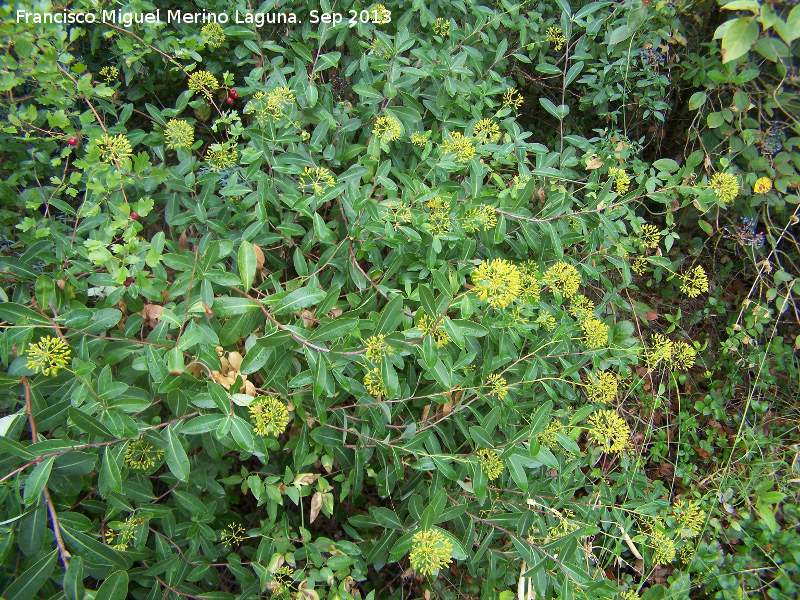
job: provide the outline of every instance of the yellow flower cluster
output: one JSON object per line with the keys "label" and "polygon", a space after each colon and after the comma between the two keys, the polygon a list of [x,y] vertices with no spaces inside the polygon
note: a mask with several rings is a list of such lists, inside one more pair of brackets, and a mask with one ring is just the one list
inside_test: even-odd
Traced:
{"label": "yellow flower cluster", "polygon": [[171,119],[166,126],[163,134],[166,142],[166,147],[170,149],[189,148],[194,142],[194,128],[185,120]]}
{"label": "yellow flower cluster", "polygon": [[370,53],[375,56],[382,59],[387,60],[391,58],[392,54],[392,50],[388,47],[379,39],[376,36],[372,41],[370,45]]}
{"label": "yellow flower cluster", "polygon": [[594,317],[590,317],[581,321],[580,324],[584,334],[584,342],[588,348],[600,348],[608,346],[608,339],[609,327],[599,319]]}
{"label": "yellow flower cluster", "polygon": [[558,442],[555,434],[566,434],[566,431],[561,421],[555,420],[546,426],[544,430],[537,435],[537,439],[541,445],[547,447],[548,449],[552,449],[557,446]]}
{"label": "yellow flower cluster", "polygon": [[588,419],[589,425],[588,433],[592,441],[608,453],[617,453],[625,451],[629,446],[629,440],[631,433],[630,429],[622,417],[613,410],[604,410],[593,413]]}
{"label": "yellow flower cluster", "polygon": [[378,368],[373,368],[368,371],[363,380],[363,384],[369,394],[375,397],[382,397],[387,395],[387,391],[380,372]]}
{"label": "yellow flower cluster", "polygon": [[442,198],[437,196],[425,204],[430,209],[430,213],[426,216],[426,226],[429,232],[434,238],[445,234],[449,232],[451,228],[450,213],[450,207]]}
{"label": "yellow flower cluster", "polygon": [[538,267],[535,262],[528,260],[520,266],[522,286],[520,297],[531,306],[539,302],[541,291],[541,285],[539,279]]}
{"label": "yellow flower cluster", "polygon": [[306,168],[302,173],[300,179],[300,186],[305,192],[308,187],[315,194],[321,194],[329,188],[335,185],[336,181],[335,178],[328,169],[321,167],[316,168]]}
{"label": "yellow flower cluster", "polygon": [[561,28],[552,26],[547,29],[546,34],[546,40],[554,44],[556,52],[560,50],[566,42],[566,39]]}
{"label": "yellow flower cluster", "polygon": [[428,138],[430,134],[430,130],[426,132],[416,132],[412,133],[410,137],[412,144],[422,147],[426,145]]}
{"label": "yellow flower cluster", "polygon": [[366,357],[373,362],[380,362],[384,357],[393,354],[392,348],[385,343],[385,334],[378,334],[365,339]]}
{"label": "yellow flower cluster", "polygon": [[451,342],[449,335],[444,329],[438,326],[434,327],[434,320],[423,314],[416,327],[421,330],[426,334],[430,334],[433,338],[437,348],[441,348]]}
{"label": "yellow flower cluster", "polygon": [[98,144],[98,148],[100,151],[100,161],[117,164],[124,160],[129,158],[132,154],[132,148],[129,141],[126,136],[121,134],[114,136],[106,134],[101,139]]}
{"label": "yellow flower cluster", "polygon": [[245,530],[240,524],[232,524],[220,531],[220,540],[223,545],[227,547],[231,547],[236,544],[246,539]]}
{"label": "yellow flower cluster", "polygon": [[657,226],[647,223],[641,225],[640,232],[637,239],[643,248],[656,249],[659,245],[661,234]]}
{"label": "yellow flower cluster", "polygon": [[451,132],[448,139],[442,145],[442,154],[455,154],[455,161],[463,163],[468,163],[476,154],[476,150],[472,138],[466,137],[459,132]]}
{"label": "yellow flower cluster", "polygon": [[384,219],[390,221],[394,221],[394,227],[396,230],[400,223],[405,223],[409,222],[411,218],[410,207],[397,199],[388,199],[378,205]]}
{"label": "yellow flower cluster", "polygon": [[221,47],[226,40],[226,36],[221,26],[215,21],[204,26],[201,30],[202,37],[205,44],[214,49]]}
{"label": "yellow flower cluster", "polygon": [[497,223],[496,209],[490,205],[483,204],[479,207],[473,208],[469,210],[465,218],[464,227],[465,231],[470,232],[481,230],[485,231],[494,228]]}
{"label": "yellow flower cluster", "polygon": [[618,381],[614,373],[607,371],[599,371],[590,375],[587,382],[586,386],[589,402],[597,402],[605,404],[613,401],[617,395],[618,387]]}
{"label": "yellow flower cluster", "polygon": [[449,36],[450,21],[442,18],[438,18],[433,26],[434,34],[438,35],[445,39]]}
{"label": "yellow flower cluster", "polygon": [[518,110],[523,103],[523,98],[521,94],[515,89],[511,88],[506,91],[503,96],[503,105]]}
{"label": "yellow flower cluster", "polygon": [[691,500],[687,502],[680,498],[672,507],[672,515],[675,519],[680,531],[681,537],[685,539],[697,537],[702,531],[705,524],[706,513],[700,507],[698,502]]}
{"label": "yellow flower cluster", "polygon": [[548,313],[543,313],[537,318],[536,322],[542,324],[548,331],[552,331],[556,325],[556,319],[552,314]]}
{"label": "yellow flower cluster", "polygon": [[100,71],[100,75],[104,77],[108,85],[111,85],[117,78],[119,74],[119,70],[113,66],[105,66]]}
{"label": "yellow flower cluster", "polygon": [[548,268],[542,279],[542,283],[549,286],[555,291],[566,297],[570,298],[574,296],[578,290],[581,280],[580,274],[574,266],[565,262],[560,261]]}
{"label": "yellow flower cluster", "polygon": [[41,339],[38,343],[30,345],[27,350],[27,355],[28,359],[26,363],[27,368],[47,376],[51,375],[56,376],[59,370],[66,367],[70,358],[71,353],[71,349],[60,337],[48,336]]}
{"label": "yellow flower cluster", "polygon": [[487,300],[490,306],[501,309],[506,307],[518,297],[522,290],[522,274],[520,269],[505,259],[497,259],[489,261],[485,261],[480,264],[471,275],[472,282],[475,287],[480,300]]}
{"label": "yellow flower cluster", "polygon": [[160,462],[164,455],[163,451],[155,447],[144,436],[130,442],[126,451],[125,458],[125,465],[134,470],[145,471],[155,466]]}
{"label": "yellow flower cluster", "polygon": [[646,257],[642,255],[637,256],[631,264],[631,270],[640,276],[644,274],[646,270],[648,262]]}
{"label": "yellow flower cluster", "polygon": [[504,463],[494,451],[489,449],[482,449],[478,451],[479,461],[482,469],[486,475],[488,480],[491,481],[497,479],[504,469]]}
{"label": "yellow flower cluster", "polygon": [[506,379],[496,374],[491,374],[487,380],[487,386],[491,387],[489,394],[492,395],[499,400],[503,400],[508,394],[508,388]]}
{"label": "yellow flower cluster", "polygon": [[475,125],[473,131],[473,137],[480,143],[495,143],[500,137],[500,130],[498,124],[492,120],[487,118],[485,118],[478,121]]}
{"label": "yellow flower cluster", "polygon": [[719,172],[713,175],[709,184],[714,190],[719,201],[723,204],[728,204],[733,201],[738,194],[739,190],[739,179],[733,174]]}
{"label": "yellow flower cluster", "polygon": [[256,434],[263,437],[273,435],[277,437],[284,431],[290,420],[289,412],[287,407],[282,401],[275,397],[269,396],[263,396],[254,399],[249,406],[249,411],[251,416],[255,422],[253,429]]}
{"label": "yellow flower cluster", "polygon": [[631,180],[625,171],[626,170],[616,167],[611,167],[609,170],[609,175],[614,177],[616,189],[619,194],[626,194],[629,190]]}
{"label": "yellow flower cluster", "polygon": [[681,276],[682,283],[680,287],[681,292],[692,298],[698,297],[701,293],[707,293],[709,288],[709,284],[707,276],[702,266],[697,266],[693,269]]}
{"label": "yellow flower cluster", "polygon": [[592,316],[596,305],[588,298],[581,294],[575,294],[572,298],[568,311],[572,316],[580,320]]}
{"label": "yellow flower cluster", "polygon": [[548,540],[554,540],[559,539],[576,531],[580,528],[579,524],[571,520],[575,515],[574,511],[566,509],[563,516],[559,515],[559,524],[556,526],[548,528]]}
{"label": "yellow flower cluster", "polygon": [[205,159],[209,164],[209,168],[214,172],[218,172],[236,166],[238,158],[238,151],[234,148],[228,148],[222,147],[218,149],[208,148]]}
{"label": "yellow flower cluster", "polygon": [[380,4],[373,4],[369,9],[370,16],[372,17],[372,23],[381,25],[391,23],[391,11],[387,9],[384,5]]}
{"label": "yellow flower cluster", "polygon": [[378,137],[382,143],[387,143],[398,139],[401,132],[401,126],[399,121],[395,118],[391,116],[385,116],[377,119],[373,126],[372,133]]}
{"label": "yellow flower cluster", "polygon": [[123,522],[112,522],[110,525],[119,530],[115,537],[114,531],[110,528],[105,532],[104,538],[107,545],[118,551],[122,551],[126,550],[128,546],[134,539],[137,526],[145,522],[146,518],[138,518],[132,515]]}
{"label": "yellow flower cluster", "polygon": [[674,342],[669,340],[664,336],[660,334],[651,334],[652,343],[645,351],[646,362],[649,369],[654,369],[661,363],[674,370],[686,371],[694,366],[696,358],[696,350],[690,345],[682,341]]}
{"label": "yellow flower cluster", "polygon": [[412,549],[410,555],[411,567],[420,574],[424,576],[434,575],[440,569],[448,564],[452,559],[453,545],[438,528],[425,531],[419,531],[413,537]]}
{"label": "yellow flower cluster", "polygon": [[283,115],[287,109],[295,103],[296,98],[289,88],[285,87],[278,87],[266,94],[266,108],[272,115],[276,119]]}
{"label": "yellow flower cluster", "polygon": [[652,533],[652,540],[653,554],[652,559],[654,565],[665,565],[670,563],[675,559],[676,551],[674,541],[662,531],[656,527]]}
{"label": "yellow flower cluster", "polygon": [[205,71],[201,71],[189,75],[189,81],[188,85],[189,89],[196,93],[201,91],[209,100],[211,97],[211,92],[215,90],[219,87],[218,81],[214,75]]}
{"label": "yellow flower cluster", "polygon": [[765,194],[771,190],[773,186],[772,180],[766,177],[760,177],[756,182],[752,191],[756,194]]}
{"label": "yellow flower cluster", "polygon": [[693,545],[689,543],[684,545],[679,548],[678,553],[678,557],[681,563],[685,565],[690,564],[693,560],[695,549]]}

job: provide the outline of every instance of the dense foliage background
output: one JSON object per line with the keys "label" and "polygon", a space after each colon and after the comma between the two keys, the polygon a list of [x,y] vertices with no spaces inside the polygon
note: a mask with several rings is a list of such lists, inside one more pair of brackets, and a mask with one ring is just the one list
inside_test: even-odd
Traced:
{"label": "dense foliage background", "polygon": [[[0,587],[4,600],[52,598],[108,600],[182,598],[224,599],[511,598],[797,598],[800,578],[798,405],[800,89],[800,8],[788,0],[578,2],[342,1],[318,7],[197,0],[196,9],[210,13],[295,12],[302,24],[99,24],[87,26],[17,22],[15,10],[54,11],[48,2],[0,5],[0,112],[0,301]],[[167,2],[75,0],[71,12],[193,10]],[[343,23],[310,23],[311,8],[343,14]]]}

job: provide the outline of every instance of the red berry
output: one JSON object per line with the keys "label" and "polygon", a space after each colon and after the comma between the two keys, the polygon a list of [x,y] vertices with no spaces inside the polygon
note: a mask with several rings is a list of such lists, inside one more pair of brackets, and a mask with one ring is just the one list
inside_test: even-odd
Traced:
{"label": "red berry", "polygon": [[140,219],[138,213],[134,212],[132,212],[130,216],[131,216],[131,219],[136,220]]}
{"label": "red berry", "polygon": [[234,102],[234,98],[232,96],[228,96],[226,99],[226,103],[231,106]]}
{"label": "red berry", "polygon": [[238,94],[236,90],[234,89],[230,89],[229,92],[230,97],[234,99],[238,99]]}
{"label": "red berry", "polygon": [[68,145],[73,146],[73,147],[77,145],[78,141],[75,137],[72,137],[67,140]]}
{"label": "red berry", "polygon": [[130,287],[134,282],[134,278],[132,277],[128,277],[124,283],[125,287]]}

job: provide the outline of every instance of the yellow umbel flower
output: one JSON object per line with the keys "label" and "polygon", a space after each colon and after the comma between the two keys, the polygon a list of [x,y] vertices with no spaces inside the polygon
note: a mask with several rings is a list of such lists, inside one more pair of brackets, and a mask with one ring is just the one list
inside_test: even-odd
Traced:
{"label": "yellow umbel flower", "polygon": [[450,215],[450,210],[449,206],[442,198],[437,196],[425,204],[432,211],[427,215],[425,225],[429,232],[434,238],[445,234],[449,232],[451,228]]}
{"label": "yellow umbel flower", "polygon": [[119,70],[113,66],[105,66],[100,71],[100,75],[106,79],[106,84],[110,85],[116,80],[119,74]]}
{"label": "yellow umbel flower", "polygon": [[515,89],[511,88],[506,91],[503,96],[503,105],[512,108],[516,110],[523,104],[523,98],[519,92]]}
{"label": "yellow umbel flower", "polygon": [[498,478],[505,468],[503,462],[500,458],[493,450],[485,449],[478,450],[479,461],[482,469],[487,477],[488,481],[492,481]]}
{"label": "yellow umbel flower", "polygon": [[448,139],[442,145],[442,154],[455,154],[455,161],[463,163],[467,163],[475,156],[476,152],[472,139],[465,136],[459,132],[451,132]]}
{"label": "yellow umbel flower", "polygon": [[655,249],[658,247],[660,240],[661,234],[657,226],[647,223],[641,225],[640,232],[637,239],[642,246],[646,248]]}
{"label": "yellow umbel flower", "polygon": [[201,71],[189,75],[189,80],[188,85],[189,89],[196,93],[201,91],[209,100],[211,97],[211,93],[219,87],[219,84],[215,76],[205,71]]}
{"label": "yellow umbel flower", "polygon": [[536,436],[540,444],[541,445],[547,447],[548,449],[552,449],[557,446],[558,442],[556,436],[557,433],[566,434],[566,430],[560,420],[555,420],[546,426],[545,429]]}
{"label": "yellow umbel flower", "polygon": [[230,148],[228,149],[223,147],[218,149],[208,148],[205,159],[209,164],[209,168],[214,172],[222,171],[236,166],[238,158],[238,151],[234,148]]}
{"label": "yellow umbel flower", "polygon": [[678,553],[678,557],[681,563],[685,565],[691,564],[693,561],[695,550],[694,546],[690,543],[687,543],[679,548]]}
{"label": "yellow umbel flower", "polygon": [[448,564],[452,559],[453,544],[438,528],[425,531],[419,531],[413,536],[412,549],[410,555],[411,567],[420,574],[424,576],[434,575],[440,569]]}
{"label": "yellow umbel flower", "polygon": [[445,39],[449,36],[450,21],[442,18],[438,18],[433,26],[434,34],[438,35]]}
{"label": "yellow umbel flower", "polygon": [[518,297],[522,290],[522,274],[516,266],[504,259],[497,259],[482,262],[471,275],[472,282],[475,287],[480,300],[487,300],[490,306],[501,309],[506,307]]}
{"label": "yellow umbel flower", "polygon": [[431,132],[427,131],[425,132],[416,132],[412,133],[410,137],[412,144],[422,147],[426,145],[429,136]]}
{"label": "yellow umbel flower", "polygon": [[[437,325],[434,328],[434,321],[426,315],[422,315],[417,325],[417,328],[432,336],[437,347],[437,348],[441,348],[451,342],[449,335],[445,330]],[[441,320],[443,322],[446,317]]]}
{"label": "yellow umbel flower", "polygon": [[712,177],[709,186],[713,188],[719,201],[723,204],[727,204],[733,201],[738,194],[739,190],[739,180],[735,175],[726,173],[715,173]]}
{"label": "yellow umbel flower", "polygon": [[380,372],[378,368],[371,368],[362,381],[369,394],[375,397],[382,397],[387,395],[387,391]]}
{"label": "yellow umbel flower", "polygon": [[569,298],[573,297],[578,290],[581,280],[580,274],[574,266],[565,262],[561,261],[548,268],[542,279],[542,283],[549,286],[555,291]]}
{"label": "yellow umbel flower", "polygon": [[568,311],[572,316],[580,320],[592,316],[595,306],[593,302],[582,294],[575,294],[572,298]]}
{"label": "yellow umbel flower", "polygon": [[625,170],[617,167],[611,167],[609,170],[609,175],[614,177],[616,189],[618,193],[623,194],[628,192],[631,181]]}
{"label": "yellow umbel flower", "polygon": [[375,56],[382,59],[387,60],[392,57],[392,50],[384,44],[381,40],[376,37],[372,41],[370,45],[370,53]]}
{"label": "yellow umbel flower", "polygon": [[552,331],[556,325],[556,320],[554,316],[549,313],[543,313],[537,318],[536,323],[541,323],[548,331]]}
{"label": "yellow umbel flower", "polygon": [[772,180],[766,177],[760,177],[756,182],[752,191],[756,194],[764,194],[768,192],[772,189],[773,185]]}
{"label": "yellow umbel flower", "polygon": [[589,317],[580,322],[584,335],[584,342],[588,348],[599,348],[608,346],[608,337],[609,327],[600,320],[594,317]]}
{"label": "yellow umbel flower", "polygon": [[220,540],[223,545],[227,547],[231,547],[236,544],[246,539],[245,530],[240,524],[232,524],[224,528],[220,533]]}
{"label": "yellow umbel flower", "polygon": [[649,369],[653,369],[662,361],[667,364],[671,364],[674,347],[673,343],[664,336],[660,334],[652,334],[651,337],[652,342],[650,347],[646,351],[646,362]]}
{"label": "yellow umbel flower", "polygon": [[263,437],[270,436],[278,436],[284,431],[290,420],[289,412],[287,407],[282,401],[275,397],[269,396],[256,397],[250,404],[249,407],[250,416],[254,419],[255,423],[253,429],[256,434]]}
{"label": "yellow umbel flower", "polygon": [[597,402],[605,404],[613,401],[617,395],[618,385],[618,381],[614,373],[607,371],[600,371],[590,375],[586,386],[589,402]]}
{"label": "yellow umbel flower", "polygon": [[631,264],[631,270],[635,273],[640,276],[645,273],[647,268],[648,262],[646,257],[642,255],[637,256]]}
{"label": "yellow umbel flower", "polygon": [[539,280],[539,275],[537,265],[532,261],[526,261],[520,268],[522,275],[522,290],[520,296],[525,302],[531,305],[538,303],[541,292],[541,284]]}
{"label": "yellow umbel flower", "polygon": [[693,299],[703,293],[708,292],[709,284],[707,276],[702,266],[697,266],[693,269],[681,276],[682,283],[680,287],[681,292]]}
{"label": "yellow umbel flower", "polygon": [[401,131],[401,126],[399,121],[395,118],[391,116],[384,116],[377,119],[373,126],[372,133],[378,137],[382,143],[387,143],[396,140],[399,138]]}
{"label": "yellow umbel flower", "polygon": [[478,121],[475,125],[473,131],[473,137],[481,143],[494,143],[500,138],[500,130],[498,124],[492,120],[487,118],[485,118]]}
{"label": "yellow umbel flower", "polygon": [[393,349],[385,343],[385,334],[378,334],[370,337],[365,340],[366,355],[368,359],[374,362],[379,362],[386,356],[393,354]]}
{"label": "yellow umbel flower", "polygon": [[266,94],[266,108],[272,115],[276,119],[283,115],[285,111],[295,103],[296,98],[289,88],[285,87],[278,87]]}
{"label": "yellow umbel flower", "polygon": [[328,169],[320,167],[318,168],[306,168],[301,175],[300,180],[300,185],[306,192],[306,188],[310,188],[314,194],[321,194],[329,188],[334,186],[336,182],[335,178]]}
{"label": "yellow umbel flower", "polygon": [[672,515],[676,520],[677,524],[680,528],[680,534],[682,538],[688,539],[697,537],[702,531],[705,524],[706,513],[700,508],[699,503],[693,500],[686,502],[682,499],[679,499],[672,508]]}
{"label": "yellow umbel flower", "polygon": [[194,143],[194,128],[185,120],[171,119],[166,126],[163,134],[166,142],[166,147],[171,149],[188,148]]}
{"label": "yellow umbel flower", "polygon": [[381,4],[374,4],[369,8],[370,18],[372,19],[372,23],[380,25],[391,23],[391,11]]}
{"label": "yellow umbel flower", "polygon": [[134,470],[141,471],[145,471],[157,465],[163,457],[164,453],[163,451],[155,447],[144,436],[130,442],[126,451],[125,460],[125,465]]}
{"label": "yellow umbel flower", "polygon": [[573,521],[570,521],[575,515],[574,511],[566,509],[563,516],[558,514],[559,524],[556,526],[548,528],[548,540],[554,540],[559,539],[579,529],[580,525]]}
{"label": "yellow umbel flower", "polygon": [[125,136],[121,134],[114,136],[110,136],[106,134],[101,139],[98,144],[100,152],[100,161],[118,164],[117,163],[129,158],[132,154],[132,149],[129,141]]}
{"label": "yellow umbel flower", "polygon": [[673,344],[672,349],[671,363],[670,365],[672,369],[682,371],[687,371],[695,365],[697,351],[692,346],[682,341],[678,341]]}
{"label": "yellow umbel flower", "polygon": [[675,559],[676,551],[674,541],[662,531],[659,529],[654,529],[652,534],[653,562],[654,565],[665,565],[670,563]]}
{"label": "yellow umbel flower", "polygon": [[471,232],[479,230],[488,230],[494,227],[497,223],[496,209],[490,205],[483,204],[479,207],[470,209],[465,218],[463,226],[466,232]]}
{"label": "yellow umbel flower", "polygon": [[41,339],[38,343],[30,345],[27,350],[27,355],[28,359],[26,363],[27,368],[47,376],[51,375],[56,376],[59,370],[66,367],[70,357],[71,349],[60,337],[48,336]]}
{"label": "yellow umbel flower", "polygon": [[202,37],[205,44],[214,49],[221,47],[226,40],[226,36],[221,26],[215,21],[204,26],[201,30]]}
{"label": "yellow umbel flower", "polygon": [[506,379],[496,374],[491,374],[487,379],[487,386],[491,387],[489,394],[502,401],[508,394],[508,388]]}
{"label": "yellow umbel flower", "polygon": [[294,580],[294,575],[295,571],[289,565],[284,565],[277,569],[273,574],[274,582],[277,584],[272,593],[273,596],[280,596],[285,591],[289,590]]}
{"label": "yellow umbel flower", "polygon": [[547,41],[553,43],[556,51],[560,51],[560,50],[566,42],[566,39],[561,28],[552,26],[547,29],[546,33],[546,37]]}
{"label": "yellow umbel flower", "polygon": [[624,592],[617,595],[617,600],[638,600],[641,598],[635,590],[631,588]]}
{"label": "yellow umbel flower", "polygon": [[624,451],[629,447],[630,429],[622,417],[613,410],[604,410],[593,413],[588,419],[589,425],[588,433],[593,442],[600,447],[606,452],[611,453],[618,453]]}

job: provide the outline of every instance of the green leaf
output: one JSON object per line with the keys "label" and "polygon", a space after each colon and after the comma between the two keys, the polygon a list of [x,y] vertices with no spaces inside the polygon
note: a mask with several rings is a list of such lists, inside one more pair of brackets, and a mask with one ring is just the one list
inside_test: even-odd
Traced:
{"label": "green leaf", "polygon": [[616,28],[610,35],[608,43],[610,47],[630,38],[633,34],[634,30],[630,28],[626,23]]}
{"label": "green leaf", "polygon": [[339,338],[351,331],[358,325],[358,318],[348,318],[340,317],[317,328],[314,332],[307,340],[311,342],[327,341],[333,339]]}
{"label": "green leaf", "polygon": [[253,284],[255,278],[257,263],[256,253],[252,243],[248,241],[244,241],[240,245],[238,253],[238,264],[241,281],[245,292],[249,291]]}
{"label": "green leaf", "polygon": [[190,464],[186,452],[181,443],[181,439],[175,431],[173,426],[166,427],[165,436],[167,443],[165,451],[167,466],[176,478],[183,481],[187,481],[190,470]]}
{"label": "green leaf", "polygon": [[236,315],[246,314],[256,310],[260,305],[256,302],[246,298],[226,297],[220,297],[214,299],[212,310],[215,316],[219,318],[227,318]]}
{"label": "green leaf", "polygon": [[97,591],[95,596],[95,600],[125,600],[128,594],[129,578],[128,574],[123,571],[116,571],[109,576],[103,583]]}
{"label": "green leaf", "polygon": [[276,304],[273,310],[273,315],[277,316],[283,314],[299,311],[314,305],[321,301],[326,296],[326,292],[320,289],[316,289],[305,287],[296,290],[281,298]]}
{"label": "green leaf", "polygon": [[569,107],[566,105],[555,106],[550,100],[544,97],[539,98],[540,103],[551,115],[560,120],[562,120],[566,117],[569,112]]}
{"label": "green leaf", "polygon": [[360,97],[370,99],[381,100],[383,99],[383,95],[372,87],[363,83],[359,83],[352,86],[353,92],[357,93]]}
{"label": "green leaf", "polygon": [[122,493],[122,480],[119,466],[112,454],[111,448],[107,446],[103,454],[102,465],[98,483],[98,490],[101,495],[105,497],[112,491]]}
{"label": "green leaf", "polygon": [[49,479],[55,457],[52,456],[39,462],[39,463],[28,477],[24,490],[24,501],[27,506],[37,501]]}
{"label": "green leaf", "polygon": [[69,565],[65,573],[62,588],[68,600],[82,600],[85,594],[85,590],[83,584],[83,559],[79,556],[73,556],[70,560]]}
{"label": "green leaf", "polygon": [[58,554],[58,550],[53,550],[17,577],[13,579],[12,583],[8,586],[2,595],[3,600],[32,600],[47,580],[54,569]]}
{"label": "green leaf", "polygon": [[742,17],[733,21],[726,31],[722,39],[722,50],[723,64],[736,59],[748,53],[757,40],[759,33],[759,26],[754,17]]}
{"label": "green leaf", "polygon": [[491,437],[483,427],[479,426],[472,426],[469,428],[470,436],[474,442],[484,448],[493,448],[495,445]]}
{"label": "green leaf", "polygon": [[458,327],[463,335],[467,337],[481,337],[486,335],[489,333],[489,329],[485,326],[476,322],[464,319],[452,319],[452,323]]}
{"label": "green leaf", "polygon": [[390,301],[383,309],[377,330],[377,334],[388,334],[394,332],[401,321],[403,317],[403,301],[402,297],[398,295]]}
{"label": "green leaf", "polygon": [[96,435],[108,439],[112,439],[115,437],[105,426],[92,416],[88,415],[82,411],[72,407],[67,408],[68,417],[72,420],[76,427],[90,434]]}
{"label": "green leaf", "polygon": [[390,509],[385,507],[370,507],[370,513],[377,522],[386,528],[395,529],[402,529],[403,525],[396,513]]}
{"label": "green leaf", "polygon": [[689,110],[696,110],[702,107],[705,103],[707,99],[707,94],[703,91],[698,91],[691,96],[689,100]]}

